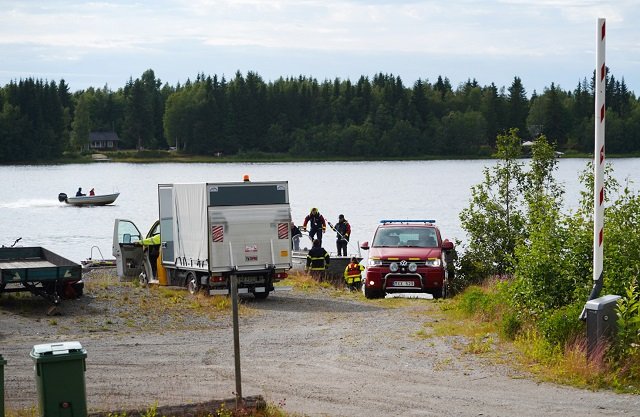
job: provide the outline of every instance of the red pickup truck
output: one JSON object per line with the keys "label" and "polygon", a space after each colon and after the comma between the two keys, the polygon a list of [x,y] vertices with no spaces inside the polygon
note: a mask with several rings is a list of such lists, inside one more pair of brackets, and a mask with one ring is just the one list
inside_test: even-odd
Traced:
{"label": "red pickup truck", "polygon": [[368,242],[363,242],[361,246],[362,250],[369,250],[369,258],[363,290],[367,298],[383,297],[385,293],[402,292],[423,292],[432,294],[436,298],[444,298],[448,295],[449,269],[446,262],[451,262],[454,245],[448,240],[443,240],[434,220],[381,220],[370,246]]}

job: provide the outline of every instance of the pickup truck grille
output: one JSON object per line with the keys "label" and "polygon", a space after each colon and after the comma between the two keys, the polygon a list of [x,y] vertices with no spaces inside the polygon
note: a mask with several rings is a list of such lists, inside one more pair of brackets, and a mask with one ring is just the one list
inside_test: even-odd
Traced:
{"label": "pickup truck grille", "polygon": [[406,261],[407,265],[411,263],[415,263],[420,266],[424,264],[425,260],[420,259],[416,260],[405,260],[399,259],[401,260],[383,260],[381,266],[388,267],[394,262],[399,264],[400,266],[401,262]]}

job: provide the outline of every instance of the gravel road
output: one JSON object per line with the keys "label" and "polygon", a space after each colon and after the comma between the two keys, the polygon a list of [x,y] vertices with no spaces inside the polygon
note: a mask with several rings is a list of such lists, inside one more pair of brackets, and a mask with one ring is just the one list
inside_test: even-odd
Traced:
{"label": "gravel road", "polygon": [[[399,303],[388,300],[369,302],[360,295],[336,296],[332,291],[307,293],[295,290],[273,294],[265,301],[243,300],[240,321],[242,392],[244,396],[261,395],[269,402],[282,405],[285,411],[313,416],[640,416],[640,396],[590,391],[537,382],[526,375],[477,355],[464,353],[462,337],[423,337],[431,332],[430,322],[443,319],[434,301],[415,300]],[[34,344],[78,340],[88,352],[85,377],[90,410],[112,410],[157,405],[174,405],[233,397],[235,390],[232,329],[230,313],[204,314],[198,309],[178,314],[166,306],[161,309],[141,309],[139,313],[122,313],[123,308],[133,309],[154,301],[156,289],[131,289],[123,303],[122,289],[106,288],[112,297],[88,294],[78,300],[64,301],[57,316],[46,316],[46,303],[38,298],[9,303],[0,297],[0,353],[9,361],[4,370],[7,409],[19,409],[36,405],[37,398],[30,350]]]}

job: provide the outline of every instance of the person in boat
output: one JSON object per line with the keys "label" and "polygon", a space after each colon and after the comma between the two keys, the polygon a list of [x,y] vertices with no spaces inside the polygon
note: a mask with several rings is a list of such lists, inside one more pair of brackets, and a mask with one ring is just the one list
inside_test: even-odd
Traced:
{"label": "person in boat", "polygon": [[311,274],[311,276],[321,282],[322,282],[326,270],[330,262],[330,255],[321,245],[321,241],[318,239],[314,239],[312,248],[308,252],[306,263],[306,272]]}
{"label": "person in boat", "polygon": [[76,193],[76,197],[79,197],[86,196],[86,194],[82,193],[82,189],[83,188],[79,187]]}
{"label": "person in boat", "polygon": [[302,234],[299,228],[292,221],[291,226],[292,248],[295,251],[299,251],[300,247],[299,242],[302,235]]}
{"label": "person in boat", "polygon": [[309,231],[309,238],[313,241],[317,238],[322,244],[322,235],[326,228],[326,222],[323,216],[319,212],[318,208],[312,208],[310,214],[305,217],[302,228],[303,230],[307,230],[307,224],[310,224]]}
{"label": "person in boat", "polygon": [[365,269],[365,267],[359,263],[356,257],[352,257],[349,264],[346,267],[344,273],[344,278],[349,291],[356,291],[361,289],[362,285],[362,273]]}
{"label": "person in boat", "polygon": [[338,222],[332,228],[336,233],[337,242],[336,240],[337,252],[338,256],[347,256],[347,247],[351,230],[349,223],[346,220],[343,214],[340,213]]}
{"label": "person in boat", "polygon": [[95,196],[95,193],[94,188],[92,188],[89,193],[89,196]]}

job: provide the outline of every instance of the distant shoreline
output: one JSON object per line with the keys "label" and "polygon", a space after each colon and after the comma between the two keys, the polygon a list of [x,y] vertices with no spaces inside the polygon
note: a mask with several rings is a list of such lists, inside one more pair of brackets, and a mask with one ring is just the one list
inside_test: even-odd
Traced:
{"label": "distant shoreline", "polygon": [[[8,164],[3,165],[54,165],[59,164],[124,162],[125,163],[164,163],[168,162],[177,163],[259,163],[282,162],[339,162],[343,161],[362,162],[387,161],[424,161],[497,159],[491,155],[446,155],[424,155],[412,157],[367,158],[355,159],[351,157],[347,158],[331,157],[296,157],[280,154],[244,154],[229,156],[211,156],[184,154],[173,151],[156,150],[150,151],[131,151],[101,152],[107,159],[93,159],[91,154],[75,155],[67,155],[62,158],[48,161],[32,161]],[[574,153],[565,153],[560,158],[592,158],[592,154]],[[606,158],[635,158],[640,157],[638,154],[610,154]],[[528,159],[527,156],[520,159]]]}

